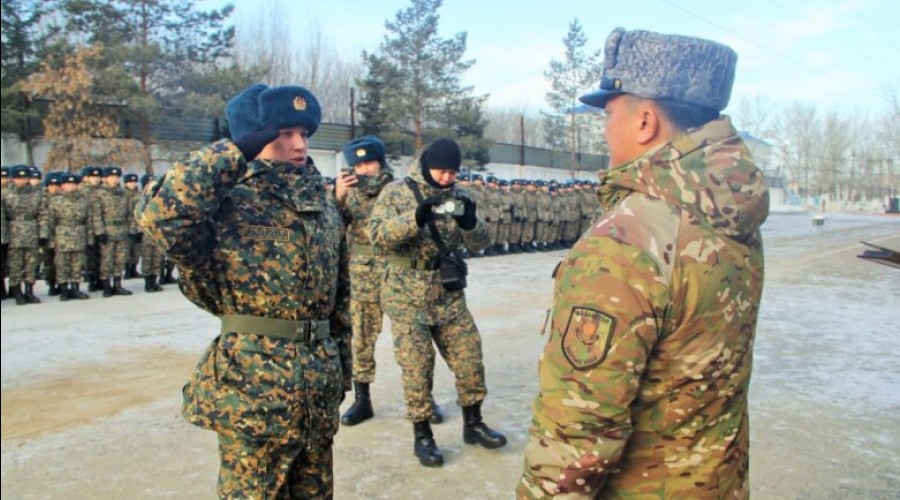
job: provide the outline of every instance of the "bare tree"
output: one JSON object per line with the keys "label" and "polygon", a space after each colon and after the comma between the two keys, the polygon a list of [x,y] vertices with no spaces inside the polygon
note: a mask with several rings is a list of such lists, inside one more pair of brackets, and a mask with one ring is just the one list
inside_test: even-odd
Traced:
{"label": "bare tree", "polygon": [[324,122],[350,123],[350,90],[355,80],[363,74],[364,68],[356,55],[346,55],[326,38],[315,19],[305,18],[305,25],[298,26],[294,17],[283,15],[294,8],[291,3],[278,0],[257,3],[257,12],[237,28],[236,58],[241,68],[259,70],[268,85],[301,85],[310,89],[321,102]]}

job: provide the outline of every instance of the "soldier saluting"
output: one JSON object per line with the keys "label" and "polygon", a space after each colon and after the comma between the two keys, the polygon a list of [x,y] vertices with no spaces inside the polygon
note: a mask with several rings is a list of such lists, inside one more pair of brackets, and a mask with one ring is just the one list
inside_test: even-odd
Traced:
{"label": "soldier saluting", "polygon": [[322,115],[318,102],[308,89],[297,86],[272,87],[258,84],[242,91],[227,104],[226,112],[233,139],[223,139],[189,155],[172,166],[161,181],[144,194],[135,213],[148,239],[178,265],[182,292],[198,306],[222,319],[221,333],[206,349],[184,391],[183,414],[188,421],[218,433],[220,464],[218,492],[222,498],[332,498],[332,443],[339,424],[339,407],[345,391],[350,389],[350,356],[349,285],[340,214],[327,200],[323,180],[308,155],[309,137],[316,132]]}

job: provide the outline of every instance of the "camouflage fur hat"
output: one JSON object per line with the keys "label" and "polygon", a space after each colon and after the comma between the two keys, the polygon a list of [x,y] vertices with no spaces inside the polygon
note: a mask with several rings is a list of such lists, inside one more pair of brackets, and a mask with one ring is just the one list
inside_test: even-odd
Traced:
{"label": "camouflage fur hat", "polygon": [[580,97],[582,103],[602,108],[610,98],[623,93],[633,94],[645,98],[670,101],[720,111],[726,107],[730,98],[735,72],[737,54],[728,46],[705,39],[678,35],[671,35],[639,30],[629,31],[617,27],[607,38],[599,89]]}

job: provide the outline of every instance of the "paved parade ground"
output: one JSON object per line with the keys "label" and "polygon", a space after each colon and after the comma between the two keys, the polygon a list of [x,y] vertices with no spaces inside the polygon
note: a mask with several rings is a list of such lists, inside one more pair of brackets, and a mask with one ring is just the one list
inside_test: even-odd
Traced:
{"label": "paved parade ground", "polygon": [[[2,498],[31,499],[214,498],[218,461],[215,435],[180,420],[181,388],[206,344],[218,333],[218,320],[190,304],[171,284],[163,293],[144,294],[142,279],[124,283],[136,295],[103,299],[97,292],[87,301],[60,302],[47,296],[43,283],[36,287],[43,304],[18,306],[10,299],[2,304]],[[896,499],[900,493],[900,270],[856,259],[863,250],[860,239],[900,250],[900,216],[828,215],[823,229],[813,228],[808,214],[773,214],[765,226],[766,278],[756,342],[750,396],[752,497],[759,499]],[[546,338],[539,335],[551,297],[551,272],[563,251],[470,260],[468,301],[482,335],[489,393],[483,407],[486,423],[505,432],[510,444],[495,452],[462,443],[462,419],[451,374],[439,359],[434,392],[448,419],[433,430],[447,462],[442,469],[425,469],[412,454],[412,426],[405,418],[398,365],[394,362],[388,321],[377,345],[377,381],[371,386],[376,417],[356,427],[342,428],[335,440],[336,499],[510,499],[519,476],[536,387],[536,363]]]}

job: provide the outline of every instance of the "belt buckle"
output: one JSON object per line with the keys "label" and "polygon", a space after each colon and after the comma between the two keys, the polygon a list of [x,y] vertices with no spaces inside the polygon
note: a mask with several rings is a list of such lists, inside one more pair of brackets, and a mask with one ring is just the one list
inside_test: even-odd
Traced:
{"label": "belt buckle", "polygon": [[297,336],[297,340],[308,342],[311,336],[310,333],[310,326],[307,320],[302,320],[299,324],[295,329]]}

